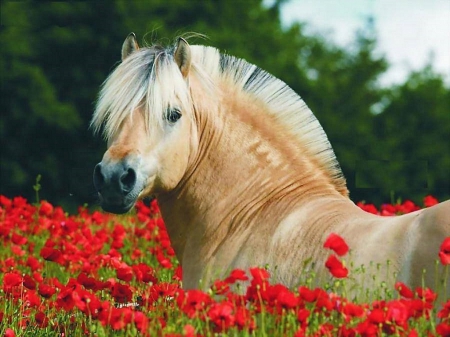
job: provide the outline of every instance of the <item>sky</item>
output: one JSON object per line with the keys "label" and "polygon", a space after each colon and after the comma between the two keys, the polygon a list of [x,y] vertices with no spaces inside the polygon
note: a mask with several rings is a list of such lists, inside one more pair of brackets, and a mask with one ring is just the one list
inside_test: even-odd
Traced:
{"label": "sky", "polygon": [[409,73],[413,70],[419,70],[431,62],[434,70],[444,75],[446,83],[450,84],[450,0],[291,0],[283,5],[281,15],[283,23],[288,25],[295,21],[307,23],[306,33],[322,33],[340,46],[345,47],[355,40],[355,34],[358,29],[365,27],[368,17],[373,17],[378,41],[377,52],[385,55],[390,65],[389,71],[379,80],[383,85],[387,85],[403,83]]}

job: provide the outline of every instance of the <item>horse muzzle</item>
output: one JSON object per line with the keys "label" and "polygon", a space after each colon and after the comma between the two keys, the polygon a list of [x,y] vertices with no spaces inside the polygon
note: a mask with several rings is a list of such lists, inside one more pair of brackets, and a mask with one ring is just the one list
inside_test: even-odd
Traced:
{"label": "horse muzzle", "polygon": [[122,214],[128,212],[135,204],[139,191],[136,194],[137,176],[136,170],[129,160],[125,159],[120,161],[102,161],[94,167],[93,180],[94,186],[97,191],[100,198],[100,202],[101,206],[105,211],[117,214]]}

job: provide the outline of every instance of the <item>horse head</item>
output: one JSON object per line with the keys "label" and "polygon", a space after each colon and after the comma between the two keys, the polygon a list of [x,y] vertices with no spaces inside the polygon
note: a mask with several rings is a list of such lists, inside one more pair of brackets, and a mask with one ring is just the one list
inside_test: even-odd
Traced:
{"label": "horse head", "polygon": [[170,50],[157,47],[140,48],[133,33],[126,38],[122,48],[122,61],[104,83],[91,125],[98,131],[102,127],[107,143],[107,149],[100,163],[95,166],[93,179],[103,210],[114,213],[125,213],[133,207],[137,199],[174,188],[182,178],[188,166],[189,159],[195,149],[193,120],[192,107],[189,96],[188,81],[191,59],[190,47],[184,39],[180,38],[174,48]]}

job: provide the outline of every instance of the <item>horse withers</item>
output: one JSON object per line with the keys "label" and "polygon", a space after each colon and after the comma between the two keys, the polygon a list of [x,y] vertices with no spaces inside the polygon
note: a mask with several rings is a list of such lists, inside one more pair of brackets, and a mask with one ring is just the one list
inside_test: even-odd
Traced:
{"label": "horse withers", "polygon": [[[222,277],[235,268],[247,269],[253,266],[268,266],[272,271],[272,280],[292,287],[297,285],[305,261],[314,260],[314,271],[320,283],[330,279],[324,264],[329,252],[322,248],[326,237],[332,232],[340,234],[351,248],[350,263],[354,266],[385,266],[377,270],[378,280],[393,288],[395,281],[401,281],[412,287],[425,285],[431,287],[440,282],[445,267],[436,264],[440,245],[450,234],[450,201],[406,215],[394,217],[380,217],[364,212],[349,199],[345,180],[328,139],[317,119],[301,98],[283,82],[254,65],[232,56],[221,54],[213,47],[191,46],[181,37],[171,49],[154,46],[140,48],[133,33],[129,35],[122,46],[122,62],[110,75],[103,85],[91,125],[97,132],[103,129],[108,149],[94,171],[94,183],[104,210],[114,213],[124,213],[131,209],[139,198],[156,195],[174,249],[183,269],[183,285],[185,289],[209,286],[215,278]],[[370,287],[370,281],[355,276],[356,280]],[[445,284],[439,288],[450,294],[450,284]]]}

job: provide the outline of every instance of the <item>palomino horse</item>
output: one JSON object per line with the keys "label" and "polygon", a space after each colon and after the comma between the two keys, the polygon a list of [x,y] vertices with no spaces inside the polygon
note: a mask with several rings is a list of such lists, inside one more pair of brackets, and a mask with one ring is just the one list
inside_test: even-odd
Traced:
{"label": "palomino horse", "polygon": [[[208,287],[216,277],[221,277],[234,268],[248,269],[253,266],[268,266],[272,271],[272,281],[295,287],[307,260],[315,261],[314,270],[318,278],[327,279],[329,275],[323,264],[330,252],[321,247],[331,231],[341,235],[350,246],[352,265],[390,265],[377,274],[390,288],[397,279],[413,287],[425,285],[433,286],[443,272],[442,266],[436,266],[439,248],[445,237],[450,236],[450,201],[406,215],[394,217],[380,217],[364,212],[349,199],[345,181],[330,144],[320,124],[301,98],[283,82],[244,60],[221,54],[213,47],[191,46],[181,37],[174,47],[166,49],[158,46],[139,48],[134,34],[129,34],[122,47],[122,62],[110,75],[103,85],[91,125],[97,132],[102,128],[109,147],[94,171],[94,183],[104,210],[114,213],[124,213],[132,208],[138,198],[156,196],[174,249],[183,269],[183,288]],[[448,284],[439,288],[450,289]]]}

